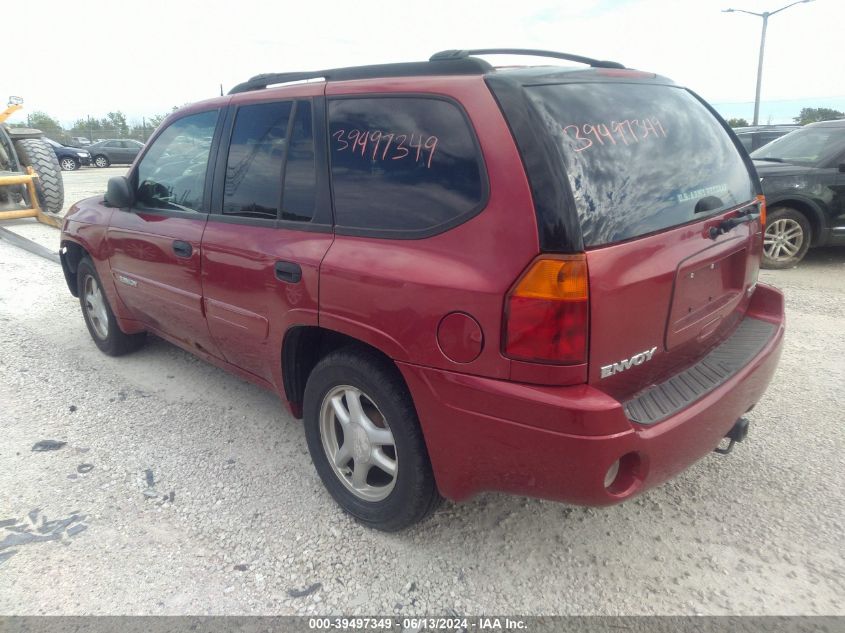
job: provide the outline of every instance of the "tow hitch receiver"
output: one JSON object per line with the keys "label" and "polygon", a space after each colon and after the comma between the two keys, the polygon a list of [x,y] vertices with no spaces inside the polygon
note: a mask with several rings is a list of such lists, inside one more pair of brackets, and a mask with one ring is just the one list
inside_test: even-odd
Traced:
{"label": "tow hitch receiver", "polygon": [[746,418],[739,418],[725,437],[730,441],[724,449],[718,446],[714,450],[714,452],[724,455],[730,454],[736,442],[742,442],[748,434],[749,422]]}

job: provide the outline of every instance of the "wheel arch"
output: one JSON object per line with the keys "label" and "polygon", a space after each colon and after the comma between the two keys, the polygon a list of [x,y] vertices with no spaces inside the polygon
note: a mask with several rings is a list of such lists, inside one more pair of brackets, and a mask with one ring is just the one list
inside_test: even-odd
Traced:
{"label": "wheel arch", "polygon": [[69,290],[74,297],[78,297],[78,289],[76,281],[76,275],[80,261],[85,257],[91,257],[90,253],[80,244],[71,240],[63,240],[59,250],[60,260],[64,276]]}
{"label": "wheel arch", "polygon": [[377,355],[395,369],[397,376],[402,377],[392,358],[382,350],[355,337],[333,330],[314,325],[291,326],[286,332],[282,343],[281,358],[282,380],[285,397],[294,416],[301,419],[302,415],[302,406],[306,384],[311,372],[320,360],[331,352],[344,347],[354,346]]}
{"label": "wheel arch", "polygon": [[827,240],[828,227],[825,215],[817,203],[809,199],[797,196],[789,196],[785,197],[775,198],[771,201],[767,200],[767,207],[771,210],[781,207],[785,207],[792,208],[801,213],[805,216],[810,224],[812,233],[811,240],[811,246],[816,246],[823,245]]}

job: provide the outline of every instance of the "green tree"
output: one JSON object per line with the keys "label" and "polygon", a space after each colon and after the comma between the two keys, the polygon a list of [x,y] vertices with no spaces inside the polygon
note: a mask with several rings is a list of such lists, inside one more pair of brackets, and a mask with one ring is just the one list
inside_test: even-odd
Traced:
{"label": "green tree", "polygon": [[127,136],[129,132],[129,127],[125,115],[120,111],[106,113],[106,117],[101,120],[102,128],[118,136]]}
{"label": "green tree", "polygon": [[89,138],[89,140],[94,141],[100,134],[102,127],[100,121],[95,118],[89,117],[78,119],[74,122],[70,130],[70,135],[75,136]]}
{"label": "green tree", "polygon": [[731,118],[727,120],[727,122],[731,128],[741,127],[745,127],[749,126],[749,122],[743,118]]}
{"label": "green tree", "polygon": [[152,116],[147,119],[147,122],[152,129],[156,129],[169,114],[158,114]]}
{"label": "green tree", "polygon": [[840,119],[845,118],[845,113],[840,111],[829,108],[802,108],[798,117],[794,117],[794,121],[802,125],[815,122],[829,120]]}
{"label": "green tree", "polygon": [[13,127],[28,127],[41,130],[47,137],[60,141],[65,133],[58,121],[49,115],[40,111],[28,113],[26,123],[18,123],[13,125]]}

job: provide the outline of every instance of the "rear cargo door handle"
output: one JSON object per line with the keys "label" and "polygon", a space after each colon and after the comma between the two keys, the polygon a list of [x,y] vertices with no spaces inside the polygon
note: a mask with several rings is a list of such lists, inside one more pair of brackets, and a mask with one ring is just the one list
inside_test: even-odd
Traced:
{"label": "rear cargo door handle", "polygon": [[294,262],[282,261],[277,261],[275,264],[275,276],[278,280],[291,283],[296,283],[300,281],[302,277],[302,271],[300,266]]}
{"label": "rear cargo door handle", "polygon": [[172,244],[173,251],[177,257],[183,258],[187,258],[191,257],[193,250],[191,244],[188,242],[180,240],[174,240]]}

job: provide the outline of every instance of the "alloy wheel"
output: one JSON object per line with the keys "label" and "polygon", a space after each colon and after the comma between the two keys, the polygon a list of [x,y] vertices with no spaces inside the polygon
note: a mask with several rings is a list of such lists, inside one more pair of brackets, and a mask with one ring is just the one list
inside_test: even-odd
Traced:
{"label": "alloy wheel", "polygon": [[343,485],[358,498],[371,502],[381,501],[388,497],[395,486],[398,470],[398,458],[394,438],[387,421],[371,398],[358,388],[346,385],[333,387],[325,396],[320,409],[320,437],[330,466]]}
{"label": "alloy wheel", "polygon": [[89,275],[85,278],[83,286],[84,290],[84,303],[85,311],[93,330],[100,339],[105,340],[108,336],[109,331],[108,316],[105,300],[97,280],[93,276]]}
{"label": "alloy wheel", "polygon": [[804,231],[798,222],[789,218],[783,218],[772,221],[766,228],[764,239],[764,252],[768,259],[781,262],[790,260],[800,252],[804,241]]}

